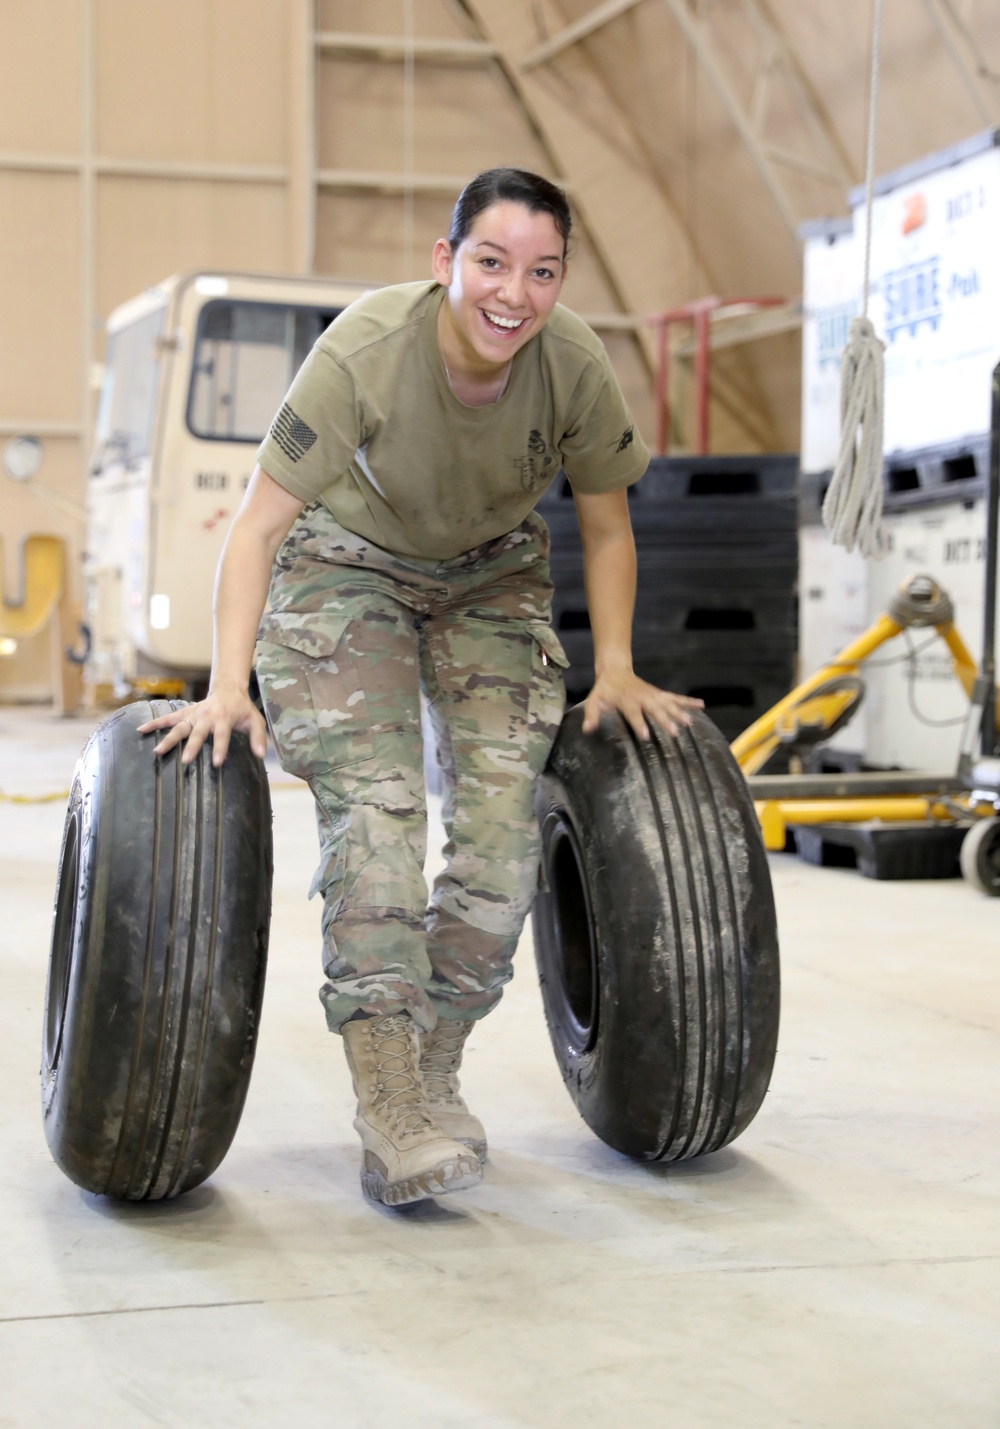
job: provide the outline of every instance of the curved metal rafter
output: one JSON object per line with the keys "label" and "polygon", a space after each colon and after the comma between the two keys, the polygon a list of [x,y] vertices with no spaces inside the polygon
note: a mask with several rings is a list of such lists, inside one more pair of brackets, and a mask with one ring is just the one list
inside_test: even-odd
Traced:
{"label": "curved metal rafter", "polygon": [[[476,38],[495,47],[497,67],[550,160],[555,175],[570,188],[582,224],[614,298],[625,314],[646,314],[652,306],[647,288],[620,255],[630,252],[621,221],[622,213],[643,213],[644,222],[675,238],[701,269],[704,283],[712,283],[667,185],[646,144],[598,71],[594,71],[617,127],[625,133],[643,162],[622,167],[613,139],[593,132],[581,143],[579,108],[569,108],[538,71],[555,55],[644,0],[610,0],[582,22],[566,28],[539,46],[528,6],[508,2],[498,6],[487,0],[451,0],[452,8],[465,16]],[[777,428],[747,364],[747,371],[736,376],[717,371],[712,398],[753,442],[766,448],[778,441]],[[652,373],[656,361],[653,334],[643,326],[635,330],[648,372]],[[525,69],[525,58],[536,60]],[[609,163],[600,162],[606,152]]]}

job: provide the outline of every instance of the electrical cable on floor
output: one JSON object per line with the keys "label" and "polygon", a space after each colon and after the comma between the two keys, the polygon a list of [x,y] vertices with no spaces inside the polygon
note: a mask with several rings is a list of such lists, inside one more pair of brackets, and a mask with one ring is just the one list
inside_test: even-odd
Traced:
{"label": "electrical cable on floor", "polygon": [[65,789],[38,795],[27,795],[9,794],[0,789],[0,803],[9,803],[17,805],[38,805],[62,801],[69,799],[70,789]]}

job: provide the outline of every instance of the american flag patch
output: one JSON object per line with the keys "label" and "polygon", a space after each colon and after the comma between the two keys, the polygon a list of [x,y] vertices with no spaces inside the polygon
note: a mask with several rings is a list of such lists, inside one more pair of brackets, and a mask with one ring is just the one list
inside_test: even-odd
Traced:
{"label": "american flag patch", "polygon": [[294,411],[288,404],[284,403],[272,423],[270,434],[285,454],[294,464],[313,446],[317,439],[317,435]]}

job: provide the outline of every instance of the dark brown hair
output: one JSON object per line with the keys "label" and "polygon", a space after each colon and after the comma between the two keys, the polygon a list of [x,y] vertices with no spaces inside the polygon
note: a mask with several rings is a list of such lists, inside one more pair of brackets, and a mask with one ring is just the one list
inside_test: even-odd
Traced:
{"label": "dark brown hair", "polygon": [[566,196],[562,189],[539,175],[516,167],[497,167],[480,173],[467,184],[459,196],[452,214],[448,238],[453,250],[466,238],[476,217],[486,209],[499,202],[513,202],[521,204],[533,213],[544,212],[550,215],[564,243],[564,259],[568,248],[572,227],[572,215]]}

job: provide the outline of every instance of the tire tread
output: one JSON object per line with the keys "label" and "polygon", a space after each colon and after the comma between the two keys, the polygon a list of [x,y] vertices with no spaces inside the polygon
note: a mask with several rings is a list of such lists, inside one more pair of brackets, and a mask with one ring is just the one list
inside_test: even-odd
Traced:
{"label": "tire tread", "polygon": [[[129,1200],[154,1200],[178,1195],[205,1180],[224,1157],[240,1119],[253,1061],[266,963],[272,862],[270,812],[266,777],[242,735],[234,738],[225,771],[212,769],[209,746],[190,766],[182,766],[178,749],[159,759],[134,731],[142,720],[182,706],[183,702],[156,701],[119,710],[95,731],[80,760],[67,816],[89,830],[74,894],[74,939],[67,1000],[72,1045],[42,1067],[44,1125],[53,1156],[71,1178],[88,1191]],[[65,831],[56,906],[67,894],[62,885]]]}
{"label": "tire tread", "polygon": [[[683,1160],[719,1150],[745,1129],[760,1107],[773,1067],[778,1025],[779,979],[776,919],[767,862],[749,789],[720,732],[704,714],[674,738],[654,729],[650,740],[640,740],[621,718],[606,718],[598,735],[582,736],[580,711],[570,711],[541,784],[535,806],[544,830],[566,824],[584,832],[578,866],[601,952],[601,1002],[596,1043],[582,1046],[564,1024],[562,925],[557,922],[558,899],[545,887],[535,910],[535,940],[546,1013],[556,1055],[570,1092],[591,1128],[616,1149],[645,1160]],[[548,875],[554,870],[544,844],[542,859]]]}

